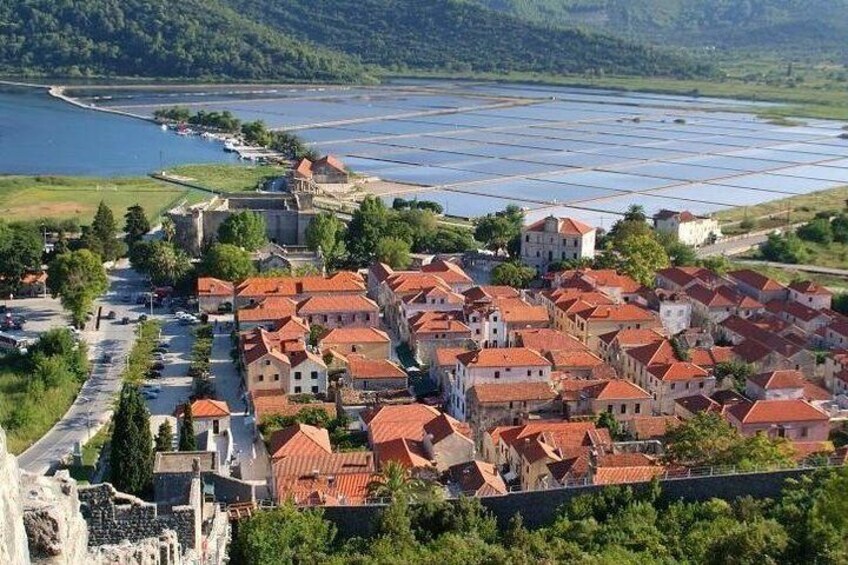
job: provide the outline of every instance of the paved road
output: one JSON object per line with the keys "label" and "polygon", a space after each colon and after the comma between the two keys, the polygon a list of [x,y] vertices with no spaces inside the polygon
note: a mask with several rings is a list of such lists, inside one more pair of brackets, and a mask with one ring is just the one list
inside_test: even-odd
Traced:
{"label": "paved road", "polygon": [[815,265],[797,264],[792,264],[755,260],[737,260],[737,262],[746,264],[767,266],[791,270],[832,275],[848,277],[848,270],[835,268],[825,267]]}
{"label": "paved road", "polygon": [[[120,373],[126,356],[133,343],[135,324],[122,325],[118,322],[124,315],[136,319],[144,307],[120,302],[124,294],[144,290],[143,280],[123,262],[110,272],[110,291],[95,306],[103,306],[104,316],[110,309],[117,313],[117,321],[102,319],[99,329],[89,328],[81,334],[90,346],[90,357],[95,360],[92,375],[83,386],[79,396],[64,417],[42,438],[17,458],[23,470],[38,474],[47,473],[72,452],[76,443],[84,443],[107,422],[111,414],[114,397],[121,385]],[[99,363],[104,353],[111,353],[114,361],[110,366]]]}

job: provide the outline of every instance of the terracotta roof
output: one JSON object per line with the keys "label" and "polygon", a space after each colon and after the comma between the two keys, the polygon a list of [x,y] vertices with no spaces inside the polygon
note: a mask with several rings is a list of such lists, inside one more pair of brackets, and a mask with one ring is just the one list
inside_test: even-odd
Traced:
{"label": "terracotta roof", "polygon": [[407,468],[412,468],[431,467],[434,463],[428,458],[422,442],[401,437],[379,443],[375,443],[374,448],[375,456],[380,466],[383,466],[390,461],[394,461]]}
{"label": "terracotta roof", "polygon": [[746,285],[761,291],[775,291],[787,288],[777,281],[750,269],[742,269],[727,273],[729,277]]}
{"label": "terracotta roof", "polygon": [[542,367],[550,367],[550,362],[534,350],[522,347],[513,348],[497,348],[466,352],[457,356],[458,361],[467,367],[482,368],[515,367],[525,367],[529,366]]}
{"label": "terracotta roof", "polygon": [[[772,332],[762,328],[749,320],[743,319],[737,316],[731,316],[720,323],[723,328],[743,337],[747,340],[754,340],[768,351],[773,351],[781,355],[790,357],[800,352],[803,348]],[[741,356],[739,352],[739,346],[735,346],[734,351]],[[755,353],[753,350],[747,353]]]}
{"label": "terracotta roof", "polygon": [[549,319],[547,311],[543,306],[532,305],[519,298],[503,298],[495,300],[495,304],[502,314],[504,321],[509,324],[549,323]]}
{"label": "terracotta roof", "polygon": [[277,482],[277,497],[279,502],[290,500],[299,506],[347,506],[364,504],[368,496],[368,485],[379,477],[375,473],[368,472],[361,473],[321,474],[311,474],[299,476],[281,476]]}
{"label": "terracotta roof", "polygon": [[581,392],[587,397],[602,400],[639,400],[650,399],[651,395],[641,388],[627,380],[620,379],[604,381],[584,387]]}
{"label": "terracotta roof", "polygon": [[466,333],[470,335],[470,329],[467,325],[456,319],[456,317],[453,313],[435,312],[421,312],[409,319],[410,332],[415,335],[435,333]]}
{"label": "terracotta roof", "polygon": [[554,368],[558,370],[566,370],[582,368],[593,368],[604,364],[603,360],[595,354],[587,350],[585,351],[554,351],[546,353],[546,357],[551,363]]}
{"label": "terracotta roof", "polygon": [[811,402],[820,401],[827,401],[832,400],[833,396],[829,391],[809,381],[804,381],[804,391],[803,395],[805,399]]}
{"label": "terracotta roof", "polygon": [[378,343],[389,343],[391,340],[385,332],[376,328],[370,327],[365,328],[351,327],[332,328],[319,340],[319,346],[341,344]]}
{"label": "terracotta roof", "polygon": [[598,485],[627,484],[630,483],[647,482],[664,473],[665,469],[659,466],[636,466],[632,467],[601,467],[595,470],[593,477],[593,484]]}
{"label": "terracotta roof", "polygon": [[386,359],[376,360],[368,359],[360,355],[353,354],[348,356],[347,361],[347,367],[350,377],[354,379],[385,379],[406,378],[407,374],[396,364]]}
{"label": "terracotta roof", "polygon": [[197,293],[199,297],[208,296],[233,297],[234,285],[230,282],[210,277],[199,277],[197,280]]}
{"label": "terracotta roof", "polygon": [[526,328],[524,329],[515,330],[514,334],[518,345],[532,349],[544,353],[550,351],[588,351],[588,347],[576,338],[570,335],[554,329],[546,328]]}
{"label": "terracotta roof", "polygon": [[312,456],[332,453],[328,430],[305,424],[296,424],[274,432],[269,439],[269,454],[273,460],[289,456]]}
{"label": "terracotta roof", "polygon": [[467,352],[467,350],[462,348],[440,348],[436,350],[435,357],[435,365],[440,367],[451,366],[455,366],[458,356],[463,353]]}
{"label": "terracotta roof", "polygon": [[748,380],[754,383],[764,390],[773,390],[791,388],[803,388],[806,379],[800,371],[792,370],[779,370],[775,371],[762,373],[748,377]]}
{"label": "terracotta roof", "polygon": [[[369,439],[375,447],[401,438],[416,442],[421,442],[425,434],[424,428],[426,424],[440,416],[441,412],[433,407],[418,403],[404,405],[384,405],[365,411],[361,416],[367,427],[369,435]],[[398,446],[391,447],[388,449],[398,449]]]}
{"label": "terracotta roof", "polygon": [[552,449],[565,449],[597,445],[607,445],[612,443],[607,430],[596,428],[594,422],[569,422],[540,420],[517,426],[510,426],[494,428],[488,432],[495,441],[502,440],[508,445],[519,446],[526,444],[533,443],[532,440],[539,440]]}
{"label": "terracotta roof", "polygon": [[282,319],[296,314],[296,304],[288,298],[276,297],[270,297],[256,304],[238,309],[236,313],[237,322],[251,322],[270,321]]}
{"label": "terracotta roof", "polygon": [[580,271],[583,277],[588,279],[593,283],[596,288],[617,288],[624,294],[633,294],[638,292],[644,286],[628,276],[620,274],[615,269],[600,269],[598,270],[590,269]]}
{"label": "terracotta roof", "polygon": [[632,419],[627,423],[635,437],[639,440],[655,439],[664,437],[669,431],[680,424],[681,420],[675,416],[646,416]]}
{"label": "terracotta roof", "polygon": [[679,405],[690,413],[695,414],[705,412],[721,412],[721,404],[708,397],[701,394],[675,399],[675,403]]}
{"label": "terracotta roof", "polygon": [[477,460],[455,465],[449,468],[448,473],[453,483],[457,485],[462,493],[469,496],[493,496],[507,493],[507,488],[495,466],[487,462]]}
{"label": "terracotta roof", "polygon": [[312,163],[309,159],[303,158],[298,163],[294,170],[295,175],[298,176],[309,179],[313,177],[312,168]]}
{"label": "terracotta roof", "polygon": [[670,341],[663,339],[662,341],[658,341],[641,346],[632,348],[626,351],[626,354],[644,366],[659,365],[666,365],[679,361]]}
{"label": "terracotta roof", "polygon": [[657,276],[668,280],[680,287],[685,287],[695,282],[700,281],[712,286],[722,280],[714,271],[700,267],[670,267],[657,271]]}
{"label": "terracotta roof", "polygon": [[541,382],[516,382],[514,383],[485,383],[477,384],[468,390],[469,397],[475,399],[478,404],[500,404],[510,402],[551,400],[557,396],[549,384]]}
{"label": "terracotta roof", "polygon": [[433,444],[437,444],[452,435],[457,434],[466,438],[470,438],[472,434],[471,428],[468,424],[460,422],[446,414],[443,413],[431,420],[424,425],[425,434],[429,435]]}
{"label": "terracotta roof", "polygon": [[319,166],[327,166],[340,172],[345,174],[346,170],[345,167],[341,161],[335,157],[331,155],[327,155],[314,162],[312,167],[313,169]]}
{"label": "terracotta roof", "polygon": [[365,285],[361,276],[355,272],[345,271],[340,271],[328,277],[318,276],[290,277],[256,277],[248,278],[236,287],[236,296],[243,297],[279,296],[291,297],[313,294],[353,294],[365,291]]}
{"label": "terracotta roof", "polygon": [[617,343],[619,347],[626,348],[636,347],[664,341],[666,338],[660,333],[653,329],[623,329],[601,335],[599,339],[607,344]]}
{"label": "terracotta roof", "polygon": [[[561,218],[556,218],[557,222],[557,233],[564,235],[585,235],[597,229],[577,220],[566,217]],[[546,219],[541,219],[525,227],[525,231],[539,232],[543,232],[545,227]]]}
{"label": "terracotta roof", "polygon": [[744,424],[775,424],[795,422],[824,421],[829,421],[828,415],[822,411],[814,407],[805,400],[794,399],[786,400],[760,400],[747,404],[740,403],[730,407],[728,411],[735,419]]}
{"label": "terracotta roof", "polygon": [[261,422],[265,419],[271,416],[294,416],[306,409],[319,409],[324,411],[330,418],[335,418],[337,412],[335,404],[322,402],[308,403],[290,403],[286,394],[280,391],[272,390],[259,390],[250,392],[251,401],[257,422]]}
{"label": "terracotta roof", "polygon": [[697,347],[689,350],[689,361],[703,368],[712,368],[721,363],[732,361],[735,357],[732,347],[718,346],[714,346],[709,348]]}
{"label": "terracotta roof", "polygon": [[287,352],[304,349],[303,333],[295,337],[289,332],[269,332],[262,328],[255,328],[240,335],[240,345],[245,362],[248,366],[267,355],[271,355],[285,363],[292,364]]}
{"label": "terracotta roof", "polygon": [[277,484],[284,477],[295,477],[321,475],[336,475],[356,473],[371,473],[375,472],[374,453],[367,451],[356,451],[354,452],[328,453],[318,453],[314,455],[293,455],[273,461],[273,471]]}
{"label": "terracotta roof", "polygon": [[643,322],[656,320],[654,315],[649,311],[634,304],[598,305],[576,313],[581,318],[586,320],[623,321],[621,322],[634,321]]}
{"label": "terracotta roof", "polygon": [[768,303],[766,306],[769,311],[777,315],[784,313],[795,319],[805,322],[809,322],[821,316],[827,316],[822,312],[811,308],[794,300],[786,301],[775,300]]}
{"label": "terracotta roof", "polygon": [[[227,402],[222,400],[204,399],[199,399],[191,402],[192,415],[193,419],[220,418],[230,416],[230,411]],[[181,418],[184,411],[184,405],[180,403],[175,412],[175,416]]]}
{"label": "terracotta roof", "polygon": [[442,288],[449,291],[450,287],[442,278],[435,274],[419,272],[402,272],[393,274],[386,279],[385,283],[390,290],[396,294],[413,293],[417,293],[423,290],[428,290],[434,288]]}
{"label": "terracotta roof", "polygon": [[407,304],[414,304],[450,306],[462,306],[465,302],[465,298],[460,294],[453,292],[448,289],[439,286],[427,288],[422,290],[417,293],[413,292],[402,295],[401,300]]}
{"label": "terracotta roof", "polygon": [[376,303],[362,295],[351,295],[347,296],[313,296],[305,299],[298,304],[298,315],[303,316],[318,314],[336,313],[345,312],[362,312],[379,313],[379,308]]}
{"label": "terracotta roof", "polygon": [[831,296],[834,294],[825,287],[812,281],[795,281],[787,287],[799,293],[826,296]]}
{"label": "terracotta roof", "polygon": [[675,211],[667,209],[662,209],[655,214],[654,213],[653,219],[658,220],[666,220],[676,218],[682,223],[692,221],[698,219],[698,216],[696,216],[690,212],[685,210],[681,211]]}
{"label": "terracotta roof", "polygon": [[444,281],[450,285],[459,284],[472,284],[473,280],[459,265],[442,259],[436,259],[430,263],[421,267],[421,272],[436,274]]}
{"label": "terracotta roof", "polygon": [[497,298],[515,298],[520,296],[520,293],[514,288],[506,286],[501,286],[486,285],[473,287],[463,292],[463,294],[466,298],[466,302],[472,302],[491,301]]}
{"label": "terracotta roof", "polygon": [[646,369],[654,376],[663,381],[685,381],[695,379],[705,378],[710,375],[706,370],[689,362],[676,362],[666,365],[651,365]]}

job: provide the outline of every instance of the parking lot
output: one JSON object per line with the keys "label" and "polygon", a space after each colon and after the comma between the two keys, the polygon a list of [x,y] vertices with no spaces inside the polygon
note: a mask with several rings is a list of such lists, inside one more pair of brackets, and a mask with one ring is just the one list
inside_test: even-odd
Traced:
{"label": "parking lot", "polygon": [[63,309],[59,300],[47,297],[6,300],[2,301],[0,305],[5,305],[8,313],[14,317],[23,316],[26,320],[21,330],[4,329],[3,332],[16,337],[24,337],[30,339],[36,339],[42,333],[53,328],[67,326],[70,322],[68,315]]}

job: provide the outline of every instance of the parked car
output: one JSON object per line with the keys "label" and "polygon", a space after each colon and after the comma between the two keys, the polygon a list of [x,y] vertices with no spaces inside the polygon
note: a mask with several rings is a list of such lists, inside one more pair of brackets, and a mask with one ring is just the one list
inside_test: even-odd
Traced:
{"label": "parked car", "polygon": [[129,294],[125,294],[121,296],[121,301],[125,303],[130,303],[132,300],[132,296]]}
{"label": "parked car", "polygon": [[158,370],[153,369],[149,369],[151,370],[148,370],[147,375],[146,375],[148,379],[156,379],[161,378],[162,374],[162,372]]}
{"label": "parked car", "polygon": [[149,390],[142,390],[142,395],[145,399],[150,400],[156,399],[159,395],[159,391],[151,390],[147,389]]}
{"label": "parked car", "polygon": [[148,316],[145,314],[141,314],[139,317],[139,322],[143,322],[148,320]]}
{"label": "parked car", "polygon": [[107,315],[107,319],[112,320],[116,319],[117,315],[117,314],[114,310],[110,310]]}
{"label": "parked car", "polygon": [[111,364],[112,362],[113,357],[111,353],[104,353],[102,357],[101,358],[102,363],[107,364]]}
{"label": "parked car", "polygon": [[121,319],[121,324],[124,325],[128,325],[130,322],[130,318],[126,316]]}
{"label": "parked car", "polygon": [[164,369],[165,366],[164,362],[160,361],[156,361],[151,365],[152,369],[160,371]]}

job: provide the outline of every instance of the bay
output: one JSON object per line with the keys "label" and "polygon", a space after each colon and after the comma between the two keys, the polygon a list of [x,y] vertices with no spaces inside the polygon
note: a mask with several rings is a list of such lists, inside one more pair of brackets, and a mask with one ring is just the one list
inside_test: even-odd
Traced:
{"label": "bay", "polygon": [[0,175],[63,175],[111,177],[145,175],[177,164],[200,163],[237,162],[236,157],[223,151],[221,144],[196,137],[182,137],[163,131],[155,124],[141,120],[80,108],[52,97],[43,90],[19,88],[1,88],[0,93]]}

